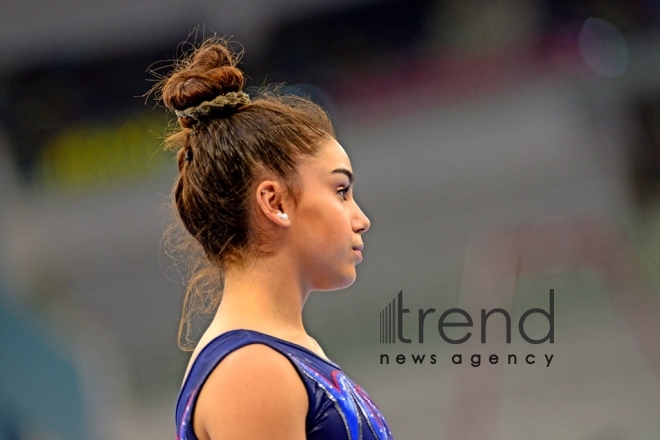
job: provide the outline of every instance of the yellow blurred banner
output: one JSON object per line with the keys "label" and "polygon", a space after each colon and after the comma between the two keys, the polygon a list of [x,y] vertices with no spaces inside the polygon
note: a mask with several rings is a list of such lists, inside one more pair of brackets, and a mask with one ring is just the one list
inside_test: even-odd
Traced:
{"label": "yellow blurred banner", "polygon": [[165,128],[162,118],[147,115],[129,119],[113,125],[91,124],[78,125],[65,130],[52,139],[45,147],[36,167],[35,183],[39,186],[65,190],[83,190],[111,186],[158,174],[165,168],[171,156],[160,149],[161,136]]}

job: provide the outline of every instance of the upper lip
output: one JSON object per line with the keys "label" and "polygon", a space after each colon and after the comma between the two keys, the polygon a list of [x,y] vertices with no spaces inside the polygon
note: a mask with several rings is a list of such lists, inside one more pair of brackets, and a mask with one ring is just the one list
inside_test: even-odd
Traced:
{"label": "upper lip", "polygon": [[364,247],[364,244],[359,244],[361,245],[353,246],[354,251],[355,250],[362,251]]}

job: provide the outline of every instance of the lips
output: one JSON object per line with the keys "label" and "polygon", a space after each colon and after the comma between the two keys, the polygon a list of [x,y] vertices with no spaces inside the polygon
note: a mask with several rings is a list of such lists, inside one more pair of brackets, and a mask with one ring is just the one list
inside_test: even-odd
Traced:
{"label": "lips", "polygon": [[359,262],[361,262],[363,258],[362,255],[362,250],[364,247],[363,243],[362,245],[356,246],[353,247],[354,252],[358,255],[359,258]]}

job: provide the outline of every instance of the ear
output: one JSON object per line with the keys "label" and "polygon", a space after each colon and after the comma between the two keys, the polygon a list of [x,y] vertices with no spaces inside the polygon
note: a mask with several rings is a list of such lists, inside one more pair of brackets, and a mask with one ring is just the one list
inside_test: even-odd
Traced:
{"label": "ear", "polygon": [[265,180],[257,186],[256,191],[257,209],[269,220],[279,226],[290,227],[290,219],[287,217],[291,215],[287,201],[287,190],[281,183],[275,180]]}

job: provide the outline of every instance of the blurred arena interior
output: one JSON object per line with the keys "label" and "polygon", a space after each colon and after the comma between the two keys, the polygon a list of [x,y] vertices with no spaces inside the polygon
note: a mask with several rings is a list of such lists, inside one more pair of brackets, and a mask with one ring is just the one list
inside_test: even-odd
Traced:
{"label": "blurred arena interior", "polygon": [[[307,94],[327,108],[356,171],[356,197],[372,222],[357,283],[345,291],[313,294],[305,308],[306,328],[379,404],[398,439],[657,439],[660,432],[660,347],[658,342],[660,263],[660,8],[658,0],[469,0],[254,0],[198,1],[3,0],[0,11],[0,440],[172,438],[175,399],[188,356],[177,348],[176,339],[182,288],[176,268],[163,251],[161,235],[168,223],[167,197],[176,170],[171,155],[160,150],[161,137],[171,119],[148,93],[156,73],[164,74],[177,54],[214,32],[243,45],[242,67],[249,77],[249,88],[286,81],[286,92]],[[377,314],[403,289],[411,309],[463,307],[505,307],[517,318],[524,309],[547,306],[548,289],[555,291],[555,343],[532,348],[535,353],[553,352],[555,359],[550,367],[452,365],[451,355],[527,353],[531,348],[523,341],[455,347],[431,336],[423,343],[380,345]],[[379,354],[438,353],[437,365],[379,364]]]}

